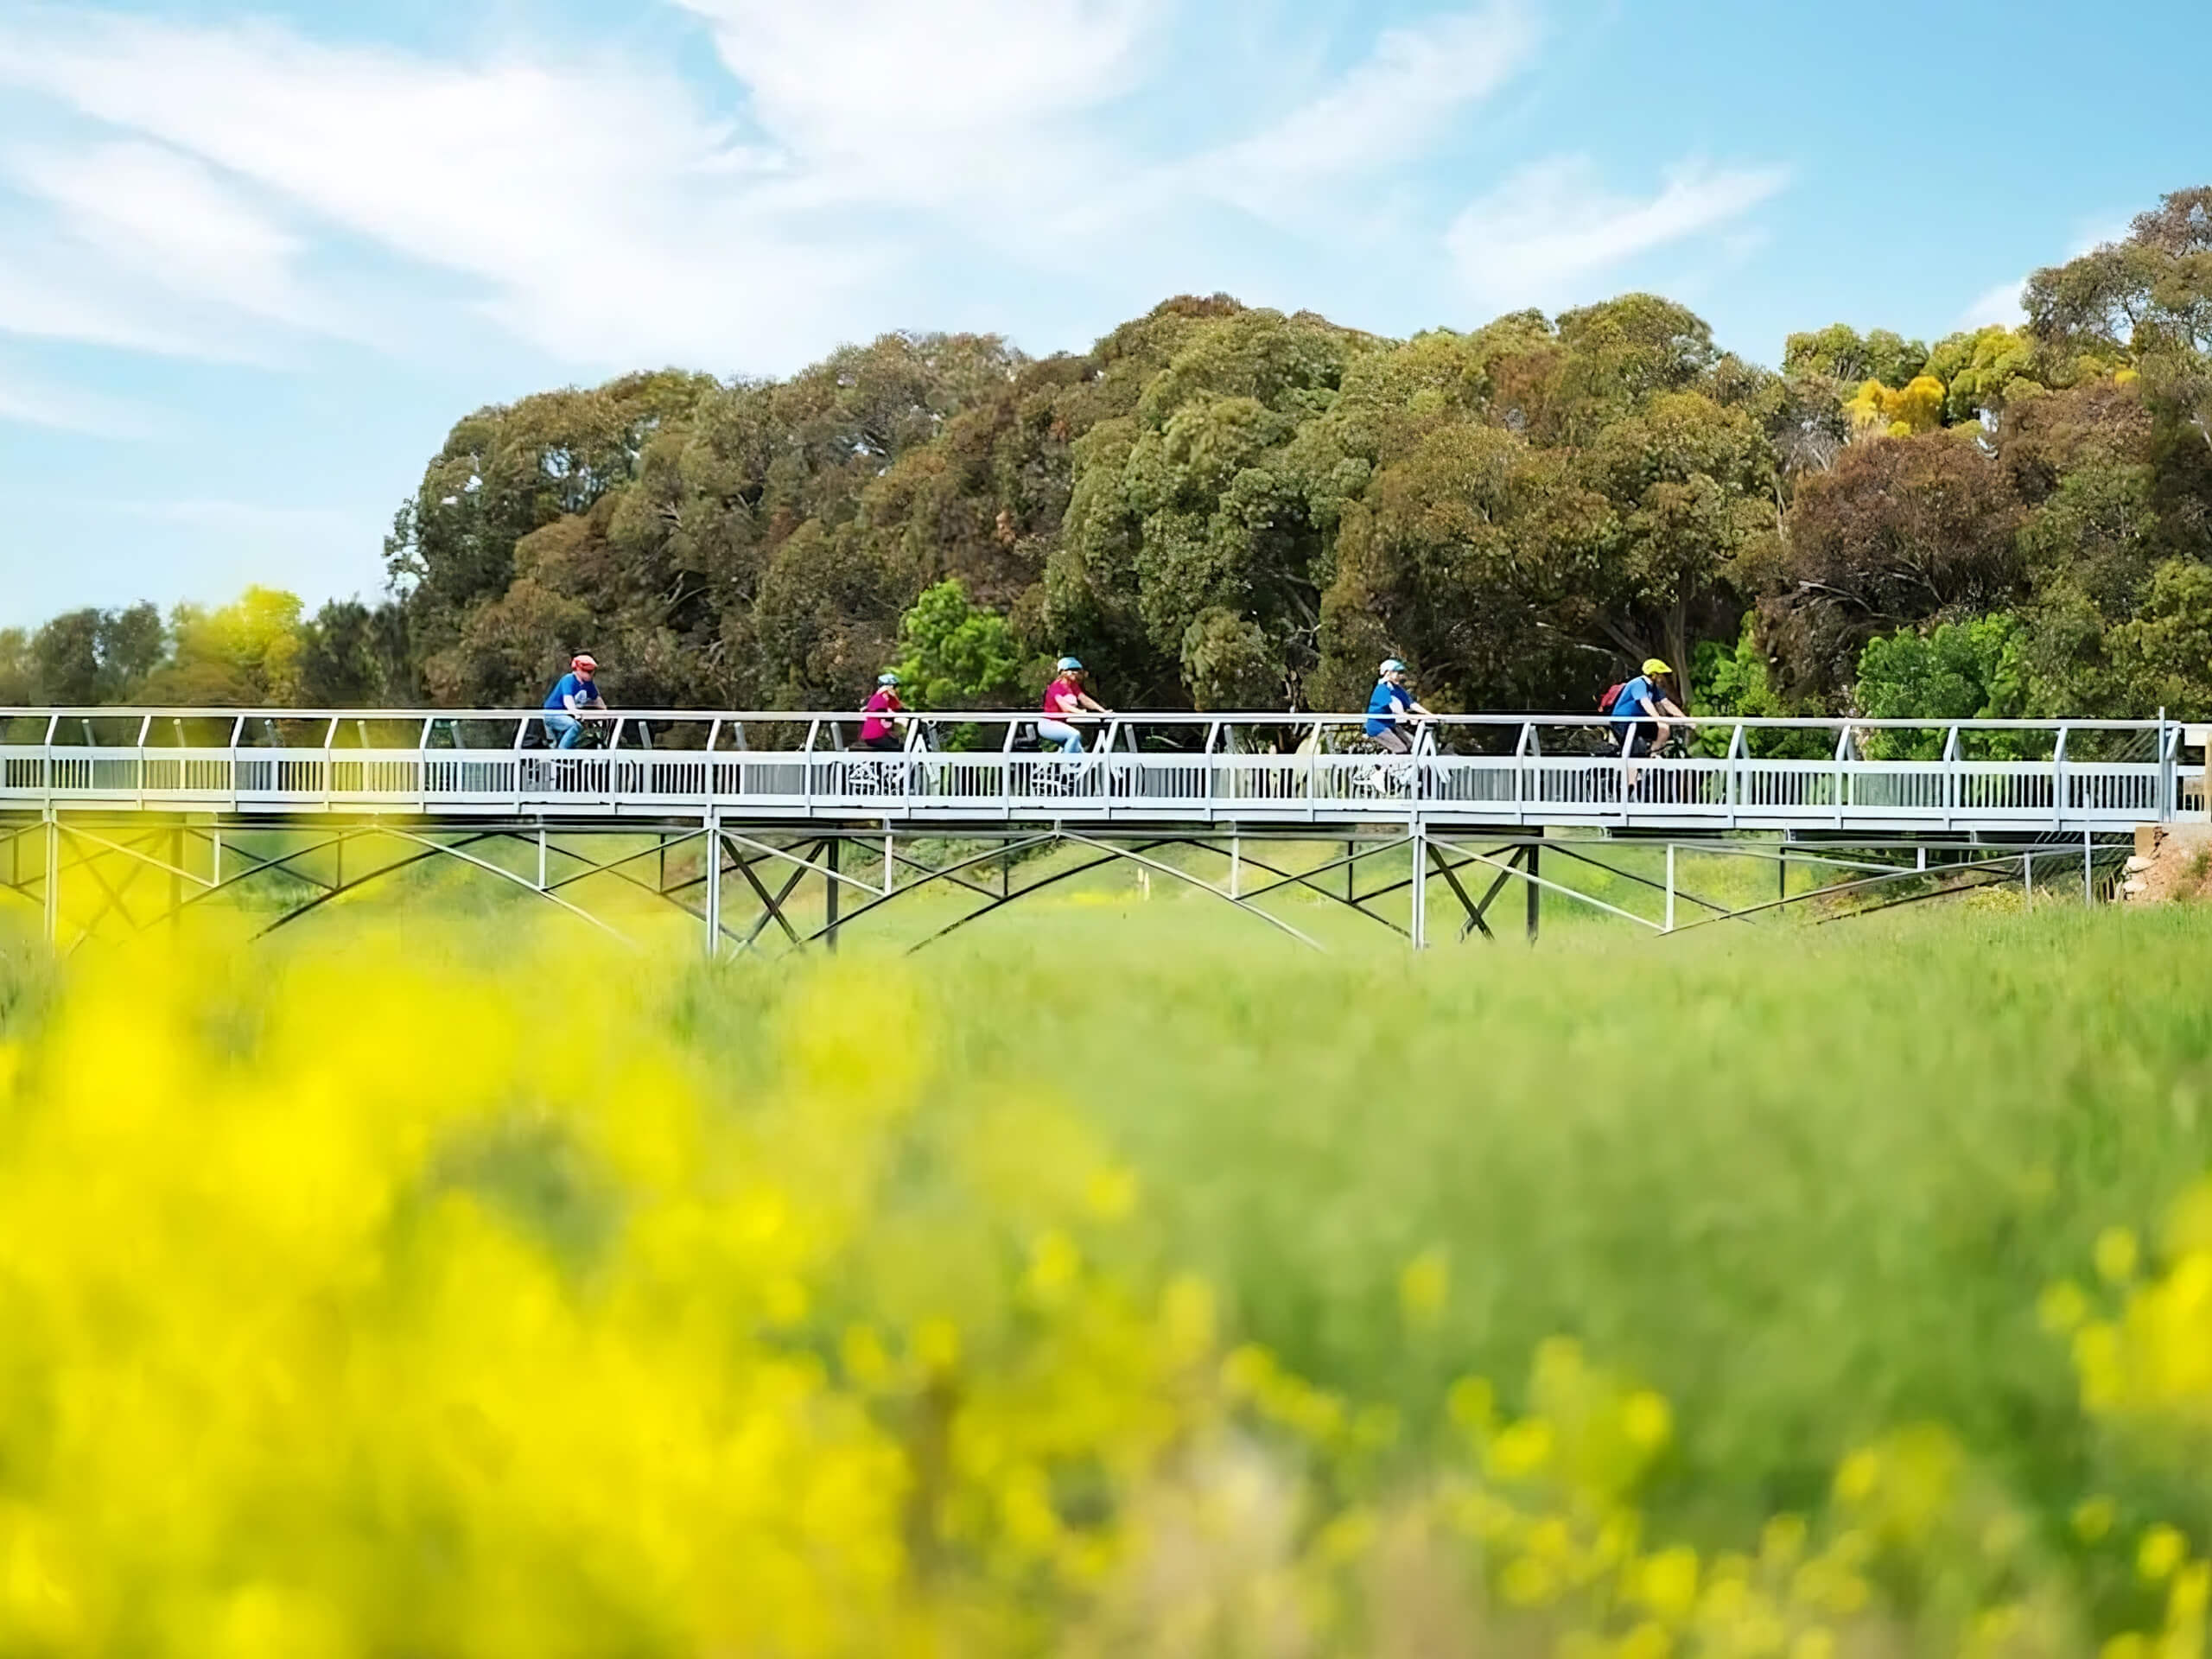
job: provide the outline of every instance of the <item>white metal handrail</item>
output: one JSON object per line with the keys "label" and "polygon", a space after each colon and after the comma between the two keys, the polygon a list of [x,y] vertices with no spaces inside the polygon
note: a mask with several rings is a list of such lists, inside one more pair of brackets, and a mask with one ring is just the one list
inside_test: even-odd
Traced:
{"label": "white metal handrail", "polygon": [[[368,721],[406,724],[534,721],[557,710],[541,709],[367,709],[96,706],[60,708],[0,706],[0,721],[120,722],[143,731],[162,721],[217,721],[241,728],[251,722],[334,723]],[[2177,733],[2188,728],[2171,720],[1983,720],[1879,719],[1853,715],[1826,717],[1731,717],[1714,719],[1691,716],[1669,723],[1696,729],[1763,729],[1805,731],[2044,732]],[[1075,722],[1111,721],[1161,727],[1357,726],[1372,717],[1363,712],[1116,710],[1106,715],[1072,716]],[[653,725],[761,722],[790,725],[835,722],[853,726],[872,716],[859,709],[723,711],[696,709],[626,709],[607,710],[598,718],[646,722]],[[1615,723],[1611,716],[1531,712],[1440,715],[1408,718],[1407,723],[1445,727],[1604,728]],[[1033,723],[1039,710],[909,711],[887,717],[944,726]]]}

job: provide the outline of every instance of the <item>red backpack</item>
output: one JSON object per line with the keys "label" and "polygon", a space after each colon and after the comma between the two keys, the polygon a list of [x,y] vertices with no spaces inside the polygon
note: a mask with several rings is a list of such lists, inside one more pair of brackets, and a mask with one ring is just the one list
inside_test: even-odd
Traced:
{"label": "red backpack", "polygon": [[1628,682],[1620,682],[1610,685],[1601,696],[1599,702],[1599,714],[1608,716],[1611,715]]}

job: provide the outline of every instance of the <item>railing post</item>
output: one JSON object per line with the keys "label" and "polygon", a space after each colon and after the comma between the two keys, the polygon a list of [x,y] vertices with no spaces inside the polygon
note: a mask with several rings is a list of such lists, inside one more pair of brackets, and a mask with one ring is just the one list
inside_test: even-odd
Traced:
{"label": "railing post", "polygon": [[2175,798],[2173,758],[2169,749],[2165,709],[2162,707],[2158,714],[2158,745],[2156,753],[2158,770],[2158,817],[2159,822],[2171,822],[2177,816],[2178,804]]}
{"label": "railing post", "polygon": [[1840,728],[1834,756],[1835,827],[1840,830],[1845,827],[1847,782],[1846,766],[1852,747],[1853,726],[1847,721]]}
{"label": "railing post", "polygon": [[2067,756],[2069,728],[2062,722],[2056,739],[2053,765],[2053,785],[2052,821],[2054,828],[2063,827],[2067,803],[2068,776]]}
{"label": "railing post", "polygon": [[1948,729],[1942,758],[1944,767],[1944,809],[1943,827],[1948,830],[1952,827],[1955,813],[1960,810],[1958,779],[1959,728],[1954,724]]}
{"label": "railing post", "polygon": [[1515,772],[1516,824],[1525,826],[1529,802],[1529,760],[1536,742],[1536,729],[1533,722],[1526,722],[1522,727],[1515,751]]}

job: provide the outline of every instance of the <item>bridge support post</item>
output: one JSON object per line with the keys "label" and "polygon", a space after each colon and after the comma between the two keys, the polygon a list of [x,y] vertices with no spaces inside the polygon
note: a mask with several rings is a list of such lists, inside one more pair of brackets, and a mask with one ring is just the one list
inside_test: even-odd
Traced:
{"label": "bridge support post", "polygon": [[1431,860],[1431,849],[1424,827],[1417,819],[1411,830],[1412,876],[1409,933],[1412,947],[1416,952],[1427,949],[1427,896]]}
{"label": "bridge support post", "polygon": [[58,819],[49,811],[44,822],[44,874],[42,887],[44,933],[50,946],[58,950],[60,943],[60,831]]}
{"label": "bridge support post", "polygon": [[1526,938],[1532,945],[1538,941],[1540,930],[1541,889],[1535,879],[1540,875],[1541,846],[1532,842],[1527,849],[1525,855],[1527,873],[1532,879],[1526,883]]}
{"label": "bridge support post", "polygon": [[2092,835],[2090,831],[2084,830],[2083,836],[2082,867],[2084,899],[2085,906],[2094,906],[2094,896]]}
{"label": "bridge support post", "polygon": [[1671,934],[1676,927],[1676,894],[1677,846],[1670,841],[1666,847],[1665,860],[1665,908],[1663,932]]}
{"label": "bridge support post", "polygon": [[825,896],[825,921],[824,941],[827,950],[834,955],[837,948],[840,910],[839,874],[841,837],[834,835],[824,840],[822,854],[823,861]]}
{"label": "bridge support post", "polygon": [[710,814],[707,823],[703,906],[705,913],[706,950],[709,962],[720,959],[722,918],[721,868],[723,849],[719,816]]}

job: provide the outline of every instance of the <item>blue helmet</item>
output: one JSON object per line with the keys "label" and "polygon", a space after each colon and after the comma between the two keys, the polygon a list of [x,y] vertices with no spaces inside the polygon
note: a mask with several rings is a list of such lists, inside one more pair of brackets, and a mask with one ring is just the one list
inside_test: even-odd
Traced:
{"label": "blue helmet", "polygon": [[1394,657],[1384,660],[1380,666],[1380,673],[1385,677],[1395,673],[1407,672],[1406,664]]}
{"label": "blue helmet", "polygon": [[1072,656],[1064,656],[1056,663],[1056,671],[1081,671],[1084,665],[1079,659]]}

